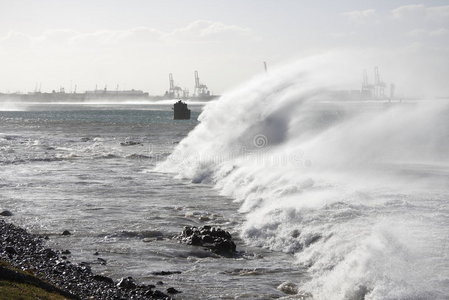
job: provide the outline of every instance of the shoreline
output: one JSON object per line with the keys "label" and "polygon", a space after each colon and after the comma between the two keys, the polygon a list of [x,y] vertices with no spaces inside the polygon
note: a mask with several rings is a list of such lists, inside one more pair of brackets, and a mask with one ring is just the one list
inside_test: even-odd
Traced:
{"label": "shoreline", "polygon": [[[70,254],[69,250],[60,251],[47,248],[45,244],[45,238],[30,233],[23,229],[0,218],[0,262],[4,262],[18,270],[14,271],[9,268],[0,268],[0,281],[10,279],[15,282],[25,282],[33,286],[47,290],[52,290],[69,299],[96,299],[100,300],[121,299],[174,299],[166,293],[156,289],[154,285],[140,285],[130,277],[121,278],[118,282],[109,277],[93,273],[90,266],[85,263],[76,264],[69,261],[66,254]],[[177,291],[170,287],[166,292]]]}

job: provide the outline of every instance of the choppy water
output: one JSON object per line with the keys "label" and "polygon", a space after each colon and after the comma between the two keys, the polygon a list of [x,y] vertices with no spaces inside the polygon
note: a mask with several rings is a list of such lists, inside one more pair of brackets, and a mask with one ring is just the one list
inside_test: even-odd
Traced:
{"label": "choppy water", "polygon": [[[27,107],[25,111],[0,111],[0,176],[1,208],[14,211],[13,221],[37,233],[50,235],[50,245],[73,251],[70,260],[96,262],[95,251],[108,261],[107,265],[93,264],[97,270],[115,278],[126,275],[151,283],[160,280],[183,291],[179,299],[305,299],[304,294],[317,300],[449,299],[449,100],[393,101],[359,101],[337,100],[331,90],[342,81],[342,67],[321,59],[290,66],[255,79],[205,106],[198,121],[173,121],[170,106],[140,105],[46,105]],[[202,250],[179,244],[171,238],[185,225],[216,224],[232,232],[242,253],[240,258],[217,258]],[[287,280],[298,286],[298,295],[288,296],[275,288]],[[183,271],[167,278],[151,275],[158,271]],[[59,235],[65,228],[75,233],[67,238]],[[139,142],[131,146],[120,145],[126,141]]]}
{"label": "choppy water", "polygon": [[[198,106],[191,121],[173,121],[171,106],[110,105],[106,106],[66,105],[35,105],[24,111],[0,111],[0,209],[9,209],[15,214],[10,220],[36,233],[50,236],[49,245],[61,249],[69,249],[72,253],[70,260],[74,262],[92,262],[94,269],[114,278],[132,276],[141,282],[154,283],[161,280],[165,283],[161,288],[172,286],[183,291],[177,299],[264,299],[283,296],[275,287],[292,276],[300,277],[303,271],[291,265],[292,255],[276,253],[246,246],[238,237],[243,215],[238,213],[238,205],[229,198],[221,196],[209,185],[174,179],[172,175],[150,171],[161,161],[165,159],[177,144],[197,124]],[[235,259],[213,257],[210,253],[177,243],[172,237],[180,232],[185,225],[205,225],[217,225],[231,231],[237,239],[238,248],[244,252],[241,258]],[[153,276],[152,272],[181,270],[182,274],[167,276]],[[107,262],[106,266],[98,264],[96,250]],[[128,141],[141,143],[133,146],[123,146],[119,144]],[[74,234],[66,237],[60,235],[63,230],[69,230]]]}

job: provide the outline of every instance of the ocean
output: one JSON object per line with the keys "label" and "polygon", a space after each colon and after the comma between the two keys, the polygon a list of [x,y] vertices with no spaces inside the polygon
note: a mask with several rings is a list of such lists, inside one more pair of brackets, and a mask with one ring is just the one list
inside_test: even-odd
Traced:
{"label": "ocean", "polygon": [[[394,299],[449,299],[449,104],[448,100],[341,101],[334,98],[324,81],[327,77],[315,76],[317,71],[291,67],[256,79],[204,106],[193,106],[192,120],[173,120],[171,106],[142,104],[36,104],[28,106],[16,106],[0,111],[0,206],[15,213],[9,220],[35,233],[49,237],[48,245],[58,249],[69,249],[71,262],[89,262],[95,271],[114,278],[130,276],[141,282],[153,283],[161,281],[182,291],[176,299],[321,299],[329,300]],[[173,238],[186,226],[216,225],[231,232],[236,242],[239,255],[235,258],[218,257],[203,249],[182,244]],[[289,295],[276,287],[289,281],[295,295]],[[178,271],[182,273],[168,276],[153,275],[161,271]],[[61,236],[62,230],[69,230],[73,235]],[[107,264],[98,263],[98,257],[105,259]]]}

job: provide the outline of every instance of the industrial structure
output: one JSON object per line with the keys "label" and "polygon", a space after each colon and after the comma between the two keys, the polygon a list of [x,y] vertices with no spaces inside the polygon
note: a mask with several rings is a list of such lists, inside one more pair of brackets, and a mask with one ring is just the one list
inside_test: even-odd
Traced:
{"label": "industrial structure", "polygon": [[[46,102],[69,101],[79,102],[93,100],[102,100],[106,101],[115,100],[150,100],[154,101],[175,99],[182,100],[207,101],[218,97],[209,90],[208,86],[200,81],[199,73],[195,69],[194,74],[194,85],[193,94],[189,96],[189,90],[176,85],[171,72],[169,75],[169,88],[164,95],[149,95],[149,93],[141,90],[119,90],[118,84],[115,90],[108,90],[106,85],[102,90],[97,88],[83,92],[77,92],[77,84],[69,93],[62,86],[57,90],[49,92],[41,92],[41,84],[35,86],[34,92],[24,93],[0,93],[0,99],[25,101],[30,102]],[[330,92],[331,96],[336,99],[345,100],[390,100],[395,99],[395,93],[396,87],[392,82],[389,86],[389,95],[387,92],[388,86],[381,78],[378,66],[375,66],[373,74],[373,83],[369,82],[367,69],[363,71],[362,82],[361,89],[347,90],[335,90]],[[267,63],[263,62],[264,72],[268,71]]]}
{"label": "industrial structure", "polygon": [[[366,99],[387,99],[385,91],[387,86],[385,82],[382,81],[379,73],[379,69],[376,65],[374,68],[374,83],[372,84],[369,83],[367,70],[363,70],[363,79],[362,83],[361,96]],[[390,84],[390,99],[394,98],[394,94],[395,86],[394,84]]]}
{"label": "industrial structure", "polygon": [[180,98],[185,99],[189,97],[189,93],[188,89],[183,89],[180,87],[175,85],[172,73],[170,73],[169,76],[169,90],[165,92],[165,93],[164,97],[167,99],[178,99]]}
{"label": "industrial structure", "polygon": [[197,98],[201,98],[208,97],[210,96],[210,92],[208,89],[207,85],[203,84],[200,83],[199,74],[198,76],[198,71],[195,71],[194,73],[195,81],[194,94],[193,96]]}
{"label": "industrial structure", "polygon": [[163,99],[184,99],[182,100],[190,99],[194,100],[205,101],[213,99],[219,96],[213,95],[206,85],[200,82],[198,71],[194,71],[194,90],[193,95],[190,96],[188,89],[184,88],[184,89],[176,85],[175,84],[172,73],[169,74],[169,89],[164,93]]}

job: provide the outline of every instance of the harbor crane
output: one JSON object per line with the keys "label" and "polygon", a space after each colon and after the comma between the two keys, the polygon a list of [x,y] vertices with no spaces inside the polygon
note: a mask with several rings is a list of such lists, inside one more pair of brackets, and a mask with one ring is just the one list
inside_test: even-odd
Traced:
{"label": "harbor crane", "polygon": [[170,73],[169,76],[169,89],[170,90],[166,91],[165,96],[172,99],[179,98],[187,98],[189,93],[190,92],[186,89],[183,90],[181,87],[175,85],[172,73]]}
{"label": "harbor crane", "polygon": [[211,93],[210,92],[208,89],[207,85],[203,84],[200,83],[199,74],[198,76],[198,71],[196,71],[194,72],[195,80],[194,97],[206,97],[210,96]]}
{"label": "harbor crane", "polygon": [[[363,72],[363,76],[362,87],[361,92],[364,97],[369,98],[383,99],[386,98],[385,92],[386,88],[386,83],[381,80],[378,66],[374,67],[374,84],[370,84],[368,78],[368,74],[366,68]],[[393,94],[394,96],[394,92],[393,90]]]}

